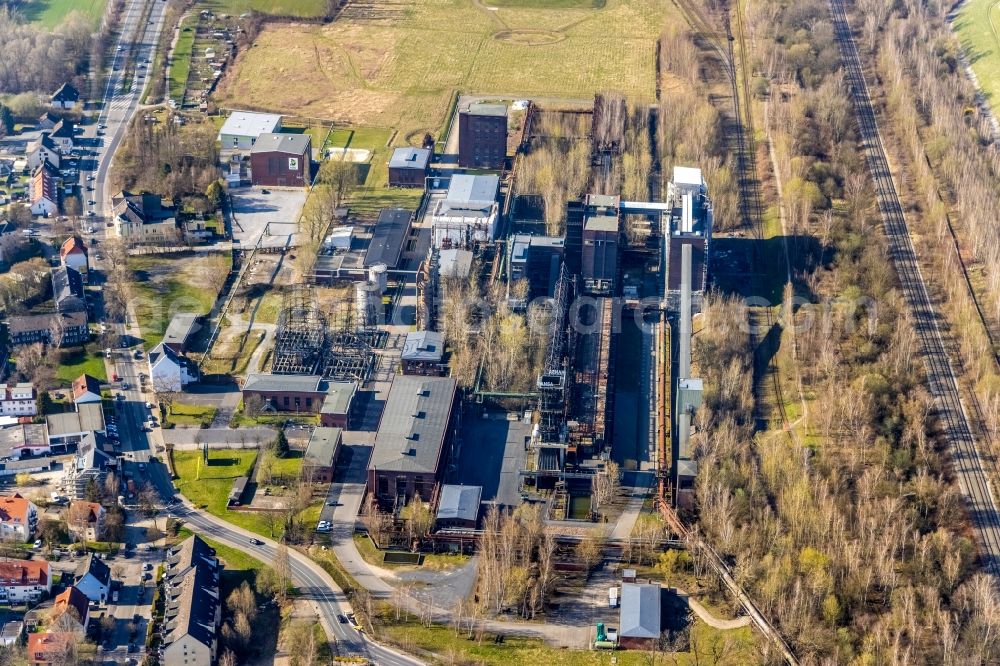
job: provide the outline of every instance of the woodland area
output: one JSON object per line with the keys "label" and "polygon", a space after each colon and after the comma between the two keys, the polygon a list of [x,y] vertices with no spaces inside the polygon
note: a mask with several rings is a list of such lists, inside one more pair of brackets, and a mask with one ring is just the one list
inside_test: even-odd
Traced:
{"label": "woodland area", "polygon": [[89,64],[101,64],[105,37],[115,15],[123,5],[119,0],[108,3],[101,25],[96,32],[93,22],[81,13],[74,10],[51,32],[32,24],[24,22],[18,12],[6,6],[0,6],[0,68],[0,91],[12,95],[33,92],[49,95],[65,82],[82,83]]}
{"label": "woodland area", "polygon": [[[960,63],[956,39],[944,21],[949,4],[909,2],[890,13],[883,8],[882,30],[875,32],[871,21],[866,22],[864,46],[871,51],[870,57],[886,84],[889,127],[897,138],[895,147],[912,178],[906,179],[909,198],[916,208],[911,216],[927,236],[922,249],[952,322],[954,336],[958,339],[967,376],[973,381],[987,426],[996,433],[1000,427],[1000,367],[997,360],[1000,326],[1000,148],[987,115],[977,108],[975,92]],[[861,8],[871,15],[881,7],[879,3],[861,3]],[[932,45],[931,49],[912,49],[914,42]],[[963,260],[971,278],[967,283],[963,271]]]}
{"label": "woodland area", "polygon": [[[734,575],[783,634],[802,663],[994,663],[1000,656],[1000,615],[991,581],[975,571],[975,546],[963,532],[965,514],[932,418],[915,340],[885,249],[864,160],[857,149],[853,113],[838,70],[840,62],[826,3],[820,0],[792,3],[767,0],[751,7],[748,19],[758,99],[755,118],[765,117],[776,179],[781,182],[793,283],[785,294],[832,302],[835,307],[799,309],[794,337],[785,332],[782,343],[796,346],[803,395],[810,401],[806,428],[754,433],[753,371],[743,303],[718,293],[705,299],[703,329],[695,339],[694,356],[707,388],[695,438],[700,464],[696,488],[699,527],[722,556],[733,563]],[[678,75],[695,70],[688,57],[673,56],[672,71]],[[764,145],[756,157],[761,174],[770,161]]]}

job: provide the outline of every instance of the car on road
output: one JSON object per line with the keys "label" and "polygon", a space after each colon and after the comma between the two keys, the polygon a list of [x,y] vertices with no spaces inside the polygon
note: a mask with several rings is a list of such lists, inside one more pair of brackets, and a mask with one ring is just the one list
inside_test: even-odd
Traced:
{"label": "car on road", "polygon": [[29,236],[33,236],[38,235],[38,231],[28,228],[30,229],[25,229],[22,231],[23,235]]}
{"label": "car on road", "polygon": [[153,406],[151,402],[147,401],[145,404],[146,409],[153,409]]}
{"label": "car on road", "polygon": [[98,124],[98,129],[106,129],[107,127],[107,125],[102,123],[100,124]]}
{"label": "car on road", "polygon": [[339,506],[340,504],[339,502],[332,500],[326,502],[326,506],[333,507]]}
{"label": "car on road", "polygon": [[91,199],[86,203],[91,206],[92,206],[96,204],[96,201],[92,199]]}
{"label": "car on road", "polygon": [[129,390],[130,385],[127,382],[122,384],[122,389],[125,390]]}
{"label": "car on road", "polygon": [[87,182],[88,181],[92,181],[95,180],[95,176],[91,174],[86,177]]}
{"label": "car on road", "polygon": [[339,623],[343,624],[347,624],[347,620],[345,616],[341,614],[338,614],[337,618]]}
{"label": "car on road", "polygon": [[96,233],[97,229],[93,226],[89,226],[87,232],[88,230],[88,233],[92,234]]}
{"label": "car on road", "polygon": [[93,217],[96,215],[95,211],[91,210],[87,212],[87,216],[89,217]]}
{"label": "car on road", "polygon": [[146,562],[147,563],[143,563],[142,568],[143,571],[148,571],[152,568],[150,563]]}
{"label": "car on road", "polygon": [[251,538],[250,540],[250,544],[258,546],[263,545],[263,541],[260,540],[255,538]]}
{"label": "car on road", "polygon": [[42,547],[43,543],[41,539],[37,539],[33,544],[33,548],[35,549],[39,549]]}
{"label": "car on road", "polygon": [[146,464],[141,462],[138,465],[139,472],[140,471],[145,471],[146,469]]}

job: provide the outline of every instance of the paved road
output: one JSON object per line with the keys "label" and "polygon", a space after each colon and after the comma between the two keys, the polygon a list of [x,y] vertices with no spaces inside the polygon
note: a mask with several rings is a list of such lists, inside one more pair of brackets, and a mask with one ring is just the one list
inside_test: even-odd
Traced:
{"label": "paved road", "polygon": [[[81,192],[85,195],[83,200],[94,200],[95,204],[87,206],[88,215],[91,210],[99,218],[110,212],[110,192],[106,186],[107,175],[115,152],[126,132],[129,123],[135,113],[147,81],[148,61],[152,61],[163,22],[166,3],[159,0],[128,0],[118,42],[112,55],[112,69],[108,77],[98,119],[99,126],[105,125],[103,140],[98,142],[95,173],[81,169]],[[92,183],[86,178],[93,174],[95,191],[87,193],[86,187]],[[123,90],[123,83],[127,77],[131,78],[132,84],[127,92]],[[145,10],[152,6],[147,19]]]}
{"label": "paved road", "polygon": [[983,566],[996,579],[1000,578],[1000,517],[969,421],[967,407],[977,411],[978,404],[963,402],[955,374],[938,325],[939,318],[926,288],[886,156],[876,118],[869,95],[860,59],[842,0],[831,0],[831,11],[845,69],[845,79],[852,96],[861,139],[866,153],[889,246],[889,255],[896,269],[919,339],[929,390],[934,399],[938,416],[946,434],[959,483],[974,525]]}

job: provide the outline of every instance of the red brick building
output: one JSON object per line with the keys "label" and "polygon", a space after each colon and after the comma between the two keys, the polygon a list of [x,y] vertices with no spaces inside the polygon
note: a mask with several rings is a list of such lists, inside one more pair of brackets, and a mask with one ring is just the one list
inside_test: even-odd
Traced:
{"label": "red brick building", "polygon": [[264,133],[259,136],[250,152],[251,182],[255,186],[294,187],[309,186],[312,177],[311,162],[312,151],[311,146],[311,138],[309,134]]}

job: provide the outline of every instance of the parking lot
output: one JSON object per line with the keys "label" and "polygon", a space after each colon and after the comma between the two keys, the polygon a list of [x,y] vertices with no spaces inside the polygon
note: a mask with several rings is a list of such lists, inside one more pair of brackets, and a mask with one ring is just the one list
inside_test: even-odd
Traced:
{"label": "parking lot", "polygon": [[[232,228],[234,241],[248,250],[260,240],[262,247],[280,247],[297,245],[297,232],[296,225],[307,195],[306,190],[296,189],[267,189],[255,187],[231,190],[232,210]],[[268,234],[268,223],[274,223]]]}

